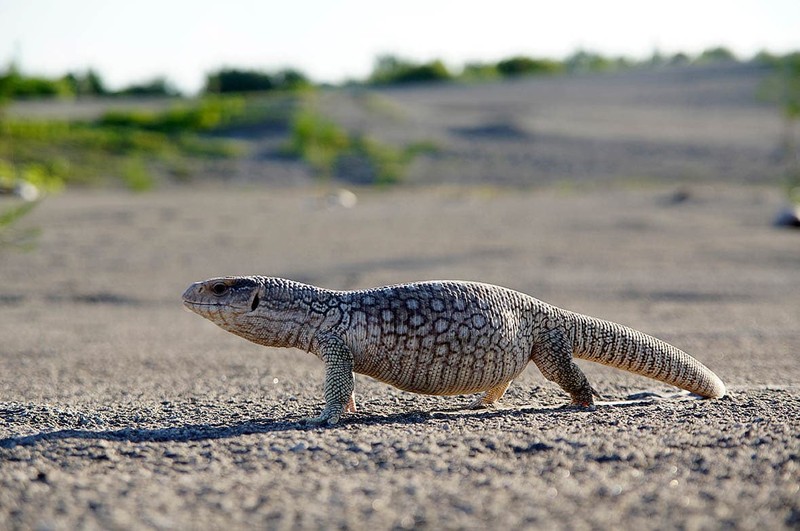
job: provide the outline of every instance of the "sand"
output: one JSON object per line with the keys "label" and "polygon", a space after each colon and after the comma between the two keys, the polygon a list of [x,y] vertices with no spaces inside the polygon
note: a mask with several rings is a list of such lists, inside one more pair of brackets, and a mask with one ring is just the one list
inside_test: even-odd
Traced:
{"label": "sand", "polygon": [[[137,195],[116,191],[72,191],[47,199],[23,223],[42,230],[34,251],[0,250],[0,529],[406,528],[707,528],[772,529],[800,527],[800,320],[800,248],[797,231],[773,228],[770,221],[784,201],[775,187],[730,184],[694,185],[676,197],[674,185],[663,184],[589,191],[572,188],[416,187],[383,191],[357,190],[358,205],[344,209],[316,189],[200,185]],[[589,363],[581,363],[594,387],[612,402],[591,413],[562,409],[568,397],[531,365],[511,387],[498,410],[462,411],[472,397],[429,397],[405,393],[365,377],[355,380],[360,410],[331,429],[306,428],[296,421],[321,409],[323,365],[307,352],[260,348],[223,331],[181,308],[180,295],[189,282],[222,274],[267,274],[343,289],[422,279],[453,278],[487,281],[524,291],[558,306],[621,322],[662,338],[697,356],[727,383],[730,395],[720,400],[696,400],[658,382]]]}

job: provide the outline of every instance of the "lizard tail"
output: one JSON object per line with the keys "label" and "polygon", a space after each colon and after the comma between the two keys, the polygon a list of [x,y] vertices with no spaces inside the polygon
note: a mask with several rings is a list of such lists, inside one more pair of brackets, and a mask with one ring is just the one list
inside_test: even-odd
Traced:
{"label": "lizard tail", "polygon": [[720,398],[726,394],[725,385],[718,376],[696,359],[679,349],[663,341],[625,326],[611,322],[579,314],[572,314],[574,323],[573,332],[573,355],[577,358],[596,362],[621,369],[669,384],[709,398]]}

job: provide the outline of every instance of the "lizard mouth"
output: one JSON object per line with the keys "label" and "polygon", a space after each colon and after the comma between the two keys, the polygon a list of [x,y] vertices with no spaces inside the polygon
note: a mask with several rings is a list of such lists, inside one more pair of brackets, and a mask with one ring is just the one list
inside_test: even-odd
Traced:
{"label": "lizard mouth", "polygon": [[202,308],[223,307],[228,305],[221,303],[205,302],[201,302],[186,300],[183,301],[184,308],[190,311],[197,309]]}

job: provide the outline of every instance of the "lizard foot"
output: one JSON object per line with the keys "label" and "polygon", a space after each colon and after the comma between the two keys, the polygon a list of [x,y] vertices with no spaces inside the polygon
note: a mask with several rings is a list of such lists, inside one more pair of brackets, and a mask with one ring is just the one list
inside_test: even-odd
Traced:
{"label": "lizard foot", "polygon": [[316,417],[308,417],[300,419],[299,423],[311,426],[333,426],[339,421],[340,417],[339,415],[334,415],[329,413],[323,412],[320,416]]}
{"label": "lizard foot", "polygon": [[495,409],[497,405],[493,402],[486,402],[484,396],[480,396],[477,398],[466,407],[466,409],[471,410],[476,410]]}
{"label": "lizard foot", "polygon": [[572,401],[570,404],[563,406],[563,409],[582,411],[586,411],[588,412],[592,411],[596,411],[597,409],[596,405],[592,402],[586,402],[582,401],[580,402]]}

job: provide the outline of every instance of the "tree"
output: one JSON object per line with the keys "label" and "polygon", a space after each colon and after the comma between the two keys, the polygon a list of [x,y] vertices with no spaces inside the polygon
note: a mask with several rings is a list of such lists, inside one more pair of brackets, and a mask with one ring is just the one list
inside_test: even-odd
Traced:
{"label": "tree", "polygon": [[75,94],[79,96],[86,95],[99,96],[108,94],[100,75],[91,68],[84,73],[68,73],[63,79],[69,84]]}
{"label": "tree", "polygon": [[705,50],[701,53],[696,60],[696,62],[701,64],[706,63],[735,62],[737,59],[733,52],[724,47],[716,47]]}
{"label": "tree", "polygon": [[274,89],[276,85],[275,81],[271,75],[261,72],[249,70],[229,69],[222,69],[207,76],[205,92],[217,94],[266,91]]}
{"label": "tree", "polygon": [[172,86],[164,77],[157,77],[148,82],[131,85],[117,92],[116,95],[135,96],[176,96],[180,95],[179,91]]}
{"label": "tree", "polygon": [[560,72],[563,68],[560,63],[546,59],[538,59],[522,56],[516,56],[501,61],[497,63],[497,71],[504,76],[510,77],[522,75],[541,74],[547,74]]}
{"label": "tree", "polygon": [[446,81],[453,77],[441,60],[436,60],[426,63],[416,63],[390,55],[384,55],[377,58],[369,82],[375,84],[397,84],[417,82]]}

